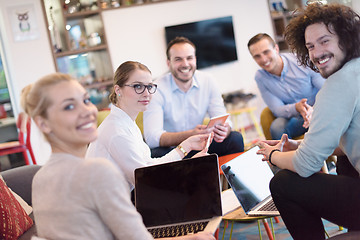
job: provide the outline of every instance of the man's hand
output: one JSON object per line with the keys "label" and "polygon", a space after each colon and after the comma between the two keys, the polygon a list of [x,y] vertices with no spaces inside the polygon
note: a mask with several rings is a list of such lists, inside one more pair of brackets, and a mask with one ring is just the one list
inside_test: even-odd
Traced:
{"label": "man's hand", "polygon": [[307,103],[307,99],[305,98],[296,103],[295,106],[296,110],[300,113],[304,120],[303,128],[308,128],[309,126],[310,121],[312,116],[313,108],[313,107],[308,104]]}
{"label": "man's hand", "polygon": [[219,143],[223,142],[226,137],[230,134],[231,130],[230,125],[227,123],[223,124],[225,125],[218,125],[214,126],[213,130],[214,134],[214,141],[218,142]]}
{"label": "man's hand", "polygon": [[260,142],[256,144],[261,148],[264,146],[268,145],[269,146],[273,146],[278,149],[281,149],[282,152],[284,152],[296,150],[301,142],[301,140],[297,140],[289,139],[287,134],[283,134],[281,140],[268,140],[260,141]]}
{"label": "man's hand", "polygon": [[207,125],[198,125],[193,129],[193,133],[192,135],[204,134],[211,133],[212,131],[212,129],[211,128],[207,128]]}

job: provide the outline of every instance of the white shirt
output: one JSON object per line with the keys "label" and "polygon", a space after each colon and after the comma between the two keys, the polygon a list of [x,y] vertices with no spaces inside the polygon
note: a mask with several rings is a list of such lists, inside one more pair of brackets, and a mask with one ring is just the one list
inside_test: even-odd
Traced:
{"label": "white shirt", "polygon": [[136,168],[168,162],[176,160],[181,160],[182,158],[175,149],[166,155],[160,158],[151,158],[151,153],[148,145],[144,141],[140,130],[136,124],[137,123],[128,116],[125,112],[112,104],[110,113],[101,124],[98,129],[98,139],[90,144],[86,156],[89,157],[102,157],[113,161],[122,171],[132,190],[135,184],[134,171]]}
{"label": "white shirt", "polygon": [[[191,87],[187,92],[183,92],[176,84],[171,73],[166,74],[161,78],[155,81],[158,87],[147,110],[144,113],[144,136],[147,144],[152,148],[159,147],[161,135],[165,132],[180,132],[194,129],[197,125],[201,125],[204,119],[208,114],[209,118],[225,114],[226,110],[223,99],[214,79],[209,75],[203,72],[197,70],[194,75]],[[231,122],[229,121],[230,127]]]}

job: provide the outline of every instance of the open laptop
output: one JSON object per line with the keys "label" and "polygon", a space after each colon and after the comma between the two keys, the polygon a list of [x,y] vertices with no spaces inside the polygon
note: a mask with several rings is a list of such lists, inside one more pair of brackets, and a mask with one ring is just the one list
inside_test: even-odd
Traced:
{"label": "open laptop", "polygon": [[279,215],[279,213],[275,206],[270,193],[269,186],[270,181],[273,177],[273,173],[270,168],[267,162],[262,161],[263,156],[255,154],[259,150],[259,146],[255,146],[239,156],[221,166],[221,168],[228,182],[239,201],[245,213],[249,215],[262,215],[271,216]]}
{"label": "open laptop", "polygon": [[181,236],[202,231],[208,231],[214,233],[221,221],[222,212],[221,201],[221,194],[219,174],[218,158],[216,154],[212,154],[206,156],[140,168],[135,170],[135,205],[137,210],[141,215],[145,225],[154,238],[170,237]]}

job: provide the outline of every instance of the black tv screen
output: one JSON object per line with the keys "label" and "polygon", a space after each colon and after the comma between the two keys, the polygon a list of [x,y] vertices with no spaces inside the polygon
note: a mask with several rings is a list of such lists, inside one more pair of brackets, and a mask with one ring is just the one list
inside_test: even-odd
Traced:
{"label": "black tv screen", "polygon": [[178,36],[188,37],[196,46],[196,51],[197,65],[198,69],[229,62],[237,60],[237,55],[232,16],[217,18],[200,21],[165,27],[166,38],[167,44],[174,38]]}

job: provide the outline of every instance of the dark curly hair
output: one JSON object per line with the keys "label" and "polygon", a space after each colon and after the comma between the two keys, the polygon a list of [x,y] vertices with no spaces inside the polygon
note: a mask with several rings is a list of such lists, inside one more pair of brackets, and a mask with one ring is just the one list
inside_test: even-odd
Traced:
{"label": "dark curly hair", "polygon": [[320,3],[311,3],[303,10],[298,10],[294,13],[295,17],[290,21],[285,30],[285,38],[292,52],[296,54],[298,59],[302,65],[307,66],[318,72],[317,68],[315,66],[311,61],[309,57],[308,50],[305,45],[305,29],[310,25],[317,23],[324,23],[330,32],[336,31],[335,32],[339,38],[339,46],[346,54],[344,61],[345,63],[354,58],[360,57],[360,16],[349,7],[338,4],[330,4],[324,5]]}

